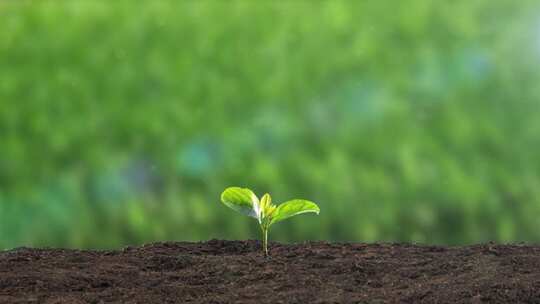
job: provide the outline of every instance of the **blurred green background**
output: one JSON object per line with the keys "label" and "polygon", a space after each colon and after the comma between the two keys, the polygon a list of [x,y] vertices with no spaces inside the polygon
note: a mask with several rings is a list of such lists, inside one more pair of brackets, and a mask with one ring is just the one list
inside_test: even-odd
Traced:
{"label": "blurred green background", "polygon": [[488,241],[540,241],[540,2],[523,0],[285,1],[4,1],[0,1],[0,247],[41,246],[104,248],[164,240],[190,240],[259,238],[259,231],[253,219],[239,216],[218,202],[223,188],[234,185],[250,187],[259,195],[269,191],[276,202],[294,198],[308,198],[320,204],[321,216],[302,216],[273,227],[269,238],[281,241],[327,240],[338,241],[400,241],[442,244],[464,244]]}

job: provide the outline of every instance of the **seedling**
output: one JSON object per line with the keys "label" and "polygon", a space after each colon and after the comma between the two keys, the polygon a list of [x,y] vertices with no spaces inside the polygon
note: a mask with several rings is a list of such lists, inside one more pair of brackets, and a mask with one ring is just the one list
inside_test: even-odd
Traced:
{"label": "seedling", "polygon": [[271,196],[268,193],[264,194],[260,200],[249,188],[229,187],[221,195],[221,201],[230,208],[240,213],[257,219],[262,232],[263,244],[263,249],[266,256],[268,256],[268,250],[267,246],[268,240],[268,231],[271,225],[296,215],[304,213],[314,213],[319,214],[320,210],[316,204],[310,201],[301,199],[295,199],[282,203],[277,206],[272,204]]}

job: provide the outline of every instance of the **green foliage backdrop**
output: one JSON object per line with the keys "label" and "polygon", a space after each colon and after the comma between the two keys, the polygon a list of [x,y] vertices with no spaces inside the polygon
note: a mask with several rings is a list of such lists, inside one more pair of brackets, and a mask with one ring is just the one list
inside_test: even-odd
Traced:
{"label": "green foliage backdrop", "polygon": [[458,244],[487,241],[540,241],[540,5],[537,1],[475,0],[445,1],[425,0],[383,1],[55,1],[0,1],[0,247],[29,246],[110,247],[162,240],[188,240],[259,237],[254,221],[236,215],[219,203],[219,195],[226,186],[248,186],[258,193],[271,192],[276,202],[299,197],[313,200],[321,206],[321,215],[300,217],[276,227],[271,237],[285,242],[312,239],[363,241],[411,241],[427,243]]}

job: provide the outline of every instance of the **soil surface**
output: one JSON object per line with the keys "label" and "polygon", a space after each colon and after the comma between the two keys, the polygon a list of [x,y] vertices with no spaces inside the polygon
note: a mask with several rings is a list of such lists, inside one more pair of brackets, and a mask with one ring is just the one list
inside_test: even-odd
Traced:
{"label": "soil surface", "polygon": [[129,247],[116,251],[103,251],[18,248],[0,253],[0,303],[404,303],[540,303],[540,247],[523,245],[500,245],[490,244],[461,247],[422,246],[406,244],[368,244],[316,242],[290,245],[271,243],[270,258],[264,258],[258,241],[232,241],[212,240],[203,243],[172,242],[151,244],[138,247]]}

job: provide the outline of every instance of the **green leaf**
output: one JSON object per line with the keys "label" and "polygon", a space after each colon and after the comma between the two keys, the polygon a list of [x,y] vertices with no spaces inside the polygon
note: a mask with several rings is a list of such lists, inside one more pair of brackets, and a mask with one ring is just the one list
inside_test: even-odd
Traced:
{"label": "green leaf", "polygon": [[260,205],[262,210],[263,210],[271,205],[271,196],[267,193],[263,195],[260,201]]}
{"label": "green leaf", "polygon": [[273,212],[273,216],[270,225],[286,219],[299,214],[306,213],[314,213],[319,214],[320,210],[318,206],[314,203],[310,201],[299,199],[295,199],[283,203],[279,205],[275,211]]}
{"label": "green leaf", "polygon": [[225,189],[221,195],[221,200],[225,205],[234,210],[240,213],[248,216],[253,217],[259,220],[260,214],[259,200],[255,194],[251,190],[247,188],[234,187],[230,187]]}

